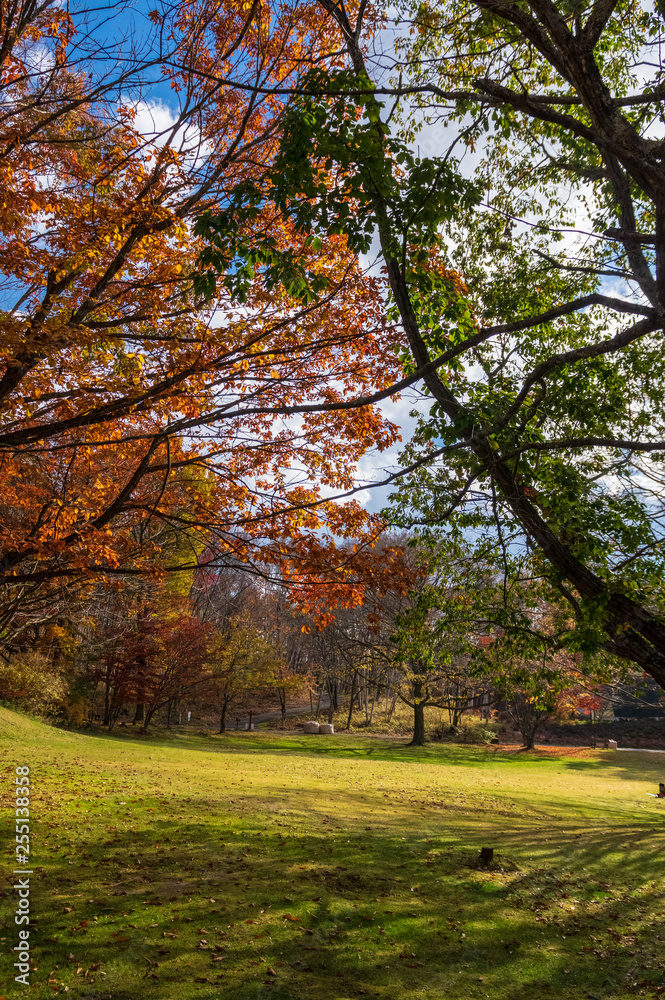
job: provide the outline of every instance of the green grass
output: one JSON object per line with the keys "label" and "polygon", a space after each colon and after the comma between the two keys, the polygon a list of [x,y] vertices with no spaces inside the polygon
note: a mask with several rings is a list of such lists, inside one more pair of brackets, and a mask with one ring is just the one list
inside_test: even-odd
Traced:
{"label": "green grass", "polygon": [[[534,1000],[541,998],[616,998],[659,995],[665,979],[659,936],[665,933],[663,891],[664,803],[644,796],[661,779],[665,761],[657,754],[601,752],[561,759],[495,753],[494,748],[439,746],[415,750],[392,740],[339,735],[331,738],[261,733],[147,738],[69,733],[0,709],[0,758],[8,807],[15,765],[30,765],[35,965],[29,990],[13,983],[8,950],[17,942],[11,873],[3,889],[3,996],[50,997],[57,993],[87,1000],[183,1000],[190,997],[247,1000],[271,995],[284,1000],[383,998]],[[480,846],[495,848],[497,864],[486,871],[477,866]],[[13,842],[5,853],[7,874],[13,867]]]}

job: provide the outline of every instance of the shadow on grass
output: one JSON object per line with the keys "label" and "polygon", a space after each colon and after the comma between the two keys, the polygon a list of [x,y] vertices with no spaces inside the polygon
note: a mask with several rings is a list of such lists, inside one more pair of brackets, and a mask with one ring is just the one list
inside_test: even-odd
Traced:
{"label": "shadow on grass", "polygon": [[488,746],[428,743],[423,747],[413,747],[407,738],[381,737],[366,737],[355,734],[350,735],[339,733],[332,736],[289,734],[240,733],[233,731],[223,734],[151,732],[144,734],[133,731],[112,731],[85,729],[76,732],[81,737],[111,741],[120,745],[132,744],[138,748],[161,746],[172,748],[180,746],[192,751],[219,752],[302,754],[310,756],[339,757],[344,758],[353,757],[395,761],[421,761],[430,763],[459,764],[473,767],[484,766],[488,760],[500,760],[507,764],[519,764],[521,758],[532,763],[548,764],[552,759],[535,755],[498,754],[495,749]]}
{"label": "shadow on grass", "polygon": [[82,730],[75,733],[85,739],[100,740],[124,747],[131,746],[139,750],[161,747],[171,749],[181,748],[196,752],[214,753],[273,754],[342,759],[362,759],[393,762],[437,764],[475,769],[484,768],[490,763],[493,767],[518,771],[524,768],[541,771],[545,777],[548,772],[560,770],[583,773],[606,772],[610,777],[628,781],[644,780],[653,781],[655,791],[658,781],[665,780],[665,763],[656,755],[639,752],[623,755],[601,750],[582,758],[571,756],[554,757],[536,752],[502,752],[491,746],[428,743],[423,747],[412,747],[406,739],[366,737],[356,735],[336,734],[332,737],[300,734],[294,735],[231,732],[224,734],[199,734],[159,732],[142,735],[135,732],[108,732],[101,730]]}
{"label": "shadow on grass", "polygon": [[[391,742],[379,757],[364,752],[378,743],[351,738],[317,745],[317,738],[237,736],[140,739],[93,733],[67,738],[68,759],[53,731],[35,726],[30,738],[53,756],[52,789],[40,778],[45,795],[58,787],[62,799],[49,805],[51,849],[36,838],[35,912],[40,917],[35,998],[50,996],[49,969],[78,999],[163,1000],[253,1000],[271,993],[283,1000],[341,999],[369,996],[390,1000],[417,995],[425,1000],[489,996],[493,1000],[621,996],[636,982],[662,982],[661,959],[651,944],[662,928],[662,813],[631,814],[612,801],[552,801],[527,789],[497,800],[476,792],[418,789],[418,769],[401,769],[396,787],[378,791],[368,771],[362,790],[339,781],[334,790],[318,787],[302,762],[302,783],[282,788],[284,769],[265,767],[260,791],[248,784],[215,788],[244,767],[229,760],[210,772],[207,787],[196,793],[188,771],[177,798],[156,785],[179,779],[177,749],[294,757],[288,768],[298,776],[296,757],[337,757],[490,766],[512,778],[516,768],[566,767],[566,761],[522,757],[503,760],[472,747],[432,747],[412,754]],[[640,763],[601,756],[580,762],[622,778]],[[499,866],[485,871],[477,868],[477,850],[494,845]],[[87,814],[77,813],[84,777]],[[130,751],[126,757],[108,753],[111,746]]]}
{"label": "shadow on grass", "polygon": [[[490,996],[493,1000],[531,1000],[536,996],[612,995],[637,979],[662,983],[662,971],[648,943],[663,924],[659,851],[646,848],[628,857],[633,830],[607,833],[571,828],[555,837],[546,829],[504,831],[495,869],[479,870],[474,821],[457,815],[431,847],[423,837],[401,839],[401,816],[395,816],[397,830],[363,831],[342,844],[289,820],[298,838],[274,830],[279,817],[266,811],[265,797],[248,794],[242,812],[203,797],[191,798],[185,818],[151,817],[146,829],[118,830],[110,845],[101,831],[79,830],[84,847],[75,870],[54,856],[40,888],[40,941],[46,966],[57,965],[72,997],[113,996],[114,1000],[163,1000],[174,995],[249,999],[271,993],[281,998],[377,996],[389,1000],[416,995],[430,998]],[[312,825],[319,819],[309,801],[305,809]],[[102,962],[104,993],[99,973],[89,969]],[[525,860],[526,850],[538,855],[535,863]],[[232,824],[231,829],[215,825],[221,818]]]}

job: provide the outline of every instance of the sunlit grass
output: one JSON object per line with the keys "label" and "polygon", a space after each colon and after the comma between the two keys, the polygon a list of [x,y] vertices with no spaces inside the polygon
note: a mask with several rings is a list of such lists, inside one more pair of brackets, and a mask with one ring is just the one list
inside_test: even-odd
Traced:
{"label": "sunlit grass", "polygon": [[[189,997],[246,999],[272,994],[280,998],[452,998],[623,997],[654,994],[664,982],[658,937],[663,927],[663,803],[645,796],[661,778],[659,754],[584,751],[562,759],[498,753],[492,748],[431,745],[417,751],[394,741],[343,735],[331,737],[231,733],[225,736],[109,736],[61,732],[0,709],[0,747],[8,792],[16,764],[29,764],[32,782],[33,914],[38,920],[36,959],[29,990],[13,985],[6,949],[7,996],[47,997],[59,991],[90,1000],[178,1000]],[[10,880],[3,899],[5,949],[16,943]],[[481,846],[494,847],[497,864],[486,870],[477,865]],[[5,871],[13,867],[10,842]]]}

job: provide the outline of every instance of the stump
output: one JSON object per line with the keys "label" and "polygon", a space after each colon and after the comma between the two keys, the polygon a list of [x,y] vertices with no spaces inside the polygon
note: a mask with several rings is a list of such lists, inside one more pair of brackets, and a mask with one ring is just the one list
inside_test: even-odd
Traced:
{"label": "stump", "polygon": [[482,847],[480,853],[480,859],[483,864],[488,864],[493,861],[494,849],[487,847]]}

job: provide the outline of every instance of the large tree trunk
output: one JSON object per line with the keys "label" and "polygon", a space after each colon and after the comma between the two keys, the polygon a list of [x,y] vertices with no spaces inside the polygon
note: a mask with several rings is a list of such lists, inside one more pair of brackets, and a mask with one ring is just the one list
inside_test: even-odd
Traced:
{"label": "large tree trunk", "polygon": [[426,741],[425,735],[424,708],[431,700],[429,692],[423,681],[415,679],[412,683],[412,689],[413,691],[412,700],[409,700],[400,694],[399,698],[412,708],[414,713],[414,727],[412,740],[408,746],[423,746]]}
{"label": "large tree trunk", "polygon": [[136,724],[144,721],[145,715],[145,704],[141,702],[136,704],[136,709],[134,718],[132,724]]}

